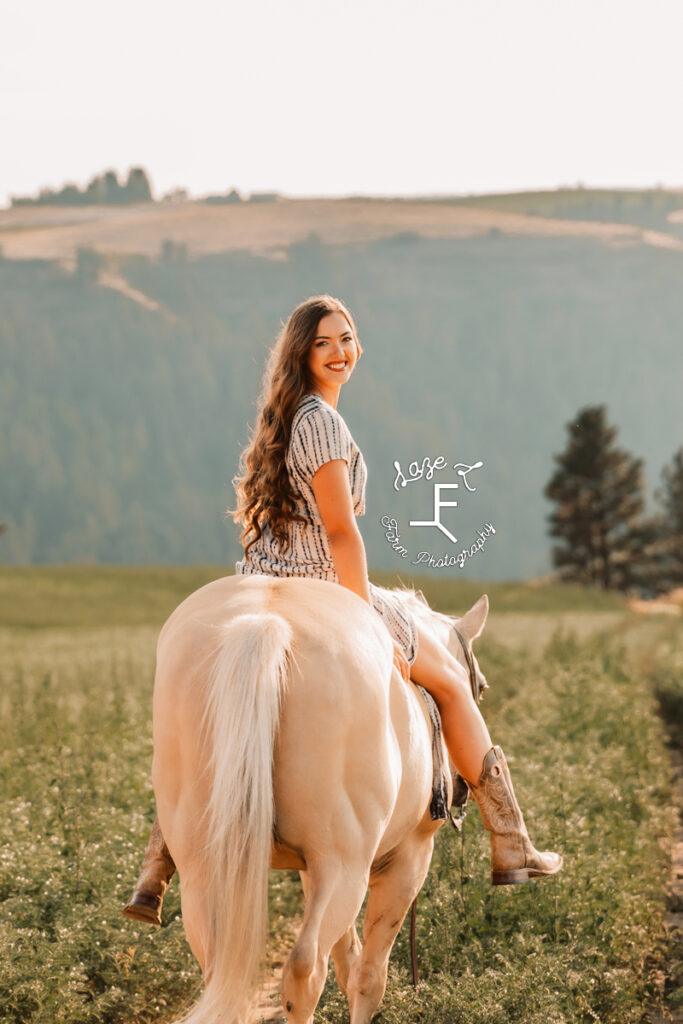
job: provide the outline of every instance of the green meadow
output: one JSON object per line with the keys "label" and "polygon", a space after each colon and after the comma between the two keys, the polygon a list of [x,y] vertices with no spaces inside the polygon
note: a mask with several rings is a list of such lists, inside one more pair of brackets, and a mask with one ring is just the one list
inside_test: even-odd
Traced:
{"label": "green meadow", "polygon": [[[392,954],[387,992],[376,1019],[383,1024],[575,1024],[629,1024],[668,1016],[682,1001],[670,968],[676,956],[665,923],[671,842],[675,823],[671,744],[683,704],[683,617],[635,616],[617,596],[567,587],[419,579],[414,581],[437,609],[461,614],[485,591],[492,611],[475,649],[490,686],[481,705],[494,740],[505,749],[534,844],[563,852],[566,866],[557,878],[494,890],[489,883],[488,840],[475,805],[469,809],[461,834],[445,826],[438,835],[432,867],[419,901],[418,938],[420,981],[416,991],[411,982],[407,923]],[[190,591],[225,572],[219,567],[86,567],[0,568],[0,801],[0,1020],[12,1024],[156,1024],[174,1020],[195,996],[202,982],[183,935],[177,880],[168,891],[161,930],[138,925],[120,915],[137,872],[155,807],[151,784],[151,704],[156,636],[166,616]],[[282,963],[303,905],[297,874],[272,872],[270,965]],[[349,1020],[331,973],[315,1021],[336,1024]],[[277,1007],[277,997],[268,991],[263,1000]]]}

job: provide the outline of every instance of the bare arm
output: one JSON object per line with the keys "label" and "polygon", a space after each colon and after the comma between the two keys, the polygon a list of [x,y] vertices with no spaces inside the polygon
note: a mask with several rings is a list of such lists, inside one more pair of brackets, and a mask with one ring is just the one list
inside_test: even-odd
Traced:
{"label": "bare arm", "polygon": [[340,584],[370,603],[367,564],[364,544],[354,516],[352,498],[346,463],[344,459],[336,459],[323,464],[314,475],[312,485],[318,507],[328,538],[332,556]]}
{"label": "bare arm", "polygon": [[[340,584],[358,595],[371,604],[368,582],[367,560],[363,540],[357,525],[353,510],[353,502],[346,463],[342,458],[324,463],[313,476],[312,486],[320,514],[326,531],[335,568]],[[398,644],[394,643],[394,662],[402,677],[407,680],[410,673],[409,666]]]}

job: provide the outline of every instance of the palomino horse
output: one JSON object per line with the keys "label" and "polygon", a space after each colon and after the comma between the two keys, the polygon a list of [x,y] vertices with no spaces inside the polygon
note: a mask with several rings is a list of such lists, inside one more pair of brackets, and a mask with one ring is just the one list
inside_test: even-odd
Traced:
{"label": "palomino horse", "polygon": [[[350,1000],[351,1024],[369,1023],[384,994],[389,955],[400,926],[427,873],[439,821],[432,821],[429,811],[432,788],[431,727],[423,701],[393,666],[393,643],[376,610],[348,589],[320,580],[251,575],[222,578],[199,589],[179,605],[162,628],[158,643],[154,698],[154,787],[161,827],[180,875],[183,927],[206,980],[203,995],[183,1020],[187,1024],[243,1024],[257,988],[267,929],[267,884],[269,867],[300,870],[305,894],[303,925],[283,970],[282,1001],[291,1024],[310,1024],[326,978],[329,955],[333,957],[337,981]],[[485,594],[460,621],[435,613],[412,591],[395,591],[465,665],[466,655],[450,628],[456,622],[471,655],[471,640],[481,632],[489,607]],[[369,887],[362,945],[354,925]]]}

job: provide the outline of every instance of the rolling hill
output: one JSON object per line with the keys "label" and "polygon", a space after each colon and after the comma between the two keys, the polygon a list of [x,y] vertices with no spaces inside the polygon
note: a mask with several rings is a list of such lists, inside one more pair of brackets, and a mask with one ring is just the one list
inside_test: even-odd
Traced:
{"label": "rolling hill", "polygon": [[[0,520],[9,527],[0,540],[0,558],[7,562],[232,562],[239,552],[236,527],[224,518],[239,454],[247,436],[265,355],[281,321],[303,297],[324,290],[342,297],[354,313],[366,353],[339,406],[369,464],[368,513],[361,523],[371,565],[410,574],[416,552],[453,553],[451,543],[433,527],[409,527],[408,523],[431,518],[434,481],[420,481],[396,492],[393,464],[442,455],[450,463],[483,461],[474,492],[458,491],[459,507],[442,513],[461,548],[472,544],[485,521],[497,531],[464,567],[430,571],[494,579],[537,576],[550,568],[542,489],[552,470],[552,454],[564,446],[565,425],[582,405],[605,402],[624,446],[645,459],[649,493],[683,437],[681,406],[683,294],[683,243],[675,210],[640,203],[640,223],[585,219],[586,205],[557,217],[558,195],[548,192],[545,200],[496,197],[489,209],[468,200],[294,200],[214,206],[195,202],[114,207],[29,207],[0,211]],[[382,516],[394,517],[410,557],[402,559],[386,540]]]}

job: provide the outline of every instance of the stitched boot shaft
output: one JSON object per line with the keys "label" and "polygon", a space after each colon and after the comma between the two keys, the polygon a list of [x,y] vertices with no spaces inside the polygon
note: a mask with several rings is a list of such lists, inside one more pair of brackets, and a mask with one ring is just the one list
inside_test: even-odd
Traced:
{"label": "stitched boot shaft", "polygon": [[143,859],[140,874],[136,883],[133,895],[123,911],[124,915],[146,923],[161,924],[161,908],[164,894],[176,869],[175,864],[167,847],[157,819],[153,824],[148,843]]}
{"label": "stitched boot shaft", "polygon": [[502,748],[495,746],[486,754],[478,784],[471,788],[480,810],[484,826],[491,834],[492,866],[492,884],[513,884],[525,882],[534,877],[553,874],[560,870],[563,862],[560,855],[547,851],[542,853],[536,850],[530,840],[521,811],[516,799],[508,766]]}

